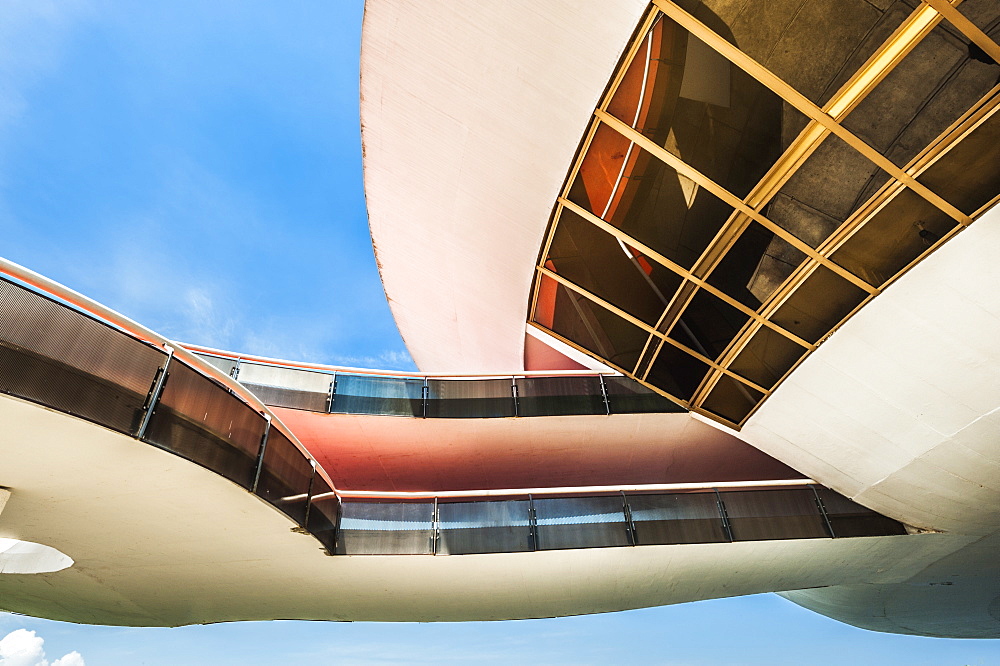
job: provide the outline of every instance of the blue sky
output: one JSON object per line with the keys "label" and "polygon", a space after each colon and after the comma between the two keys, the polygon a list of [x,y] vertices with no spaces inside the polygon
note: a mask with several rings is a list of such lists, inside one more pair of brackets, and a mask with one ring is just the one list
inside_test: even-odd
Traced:
{"label": "blue sky", "polygon": [[[232,1],[4,0],[0,14],[0,254],[67,285],[175,339],[264,355],[341,364],[404,369],[413,367],[386,306],[370,246],[362,185],[357,91],[361,1]],[[299,622],[245,623],[166,629],[88,627],[0,614],[0,636],[22,628],[36,632],[50,663],[76,650],[89,665],[241,664],[536,663],[564,664],[633,662],[692,666],[713,664],[1000,664],[1000,642],[944,640],[882,635],[848,627],[798,608],[774,594],[590,617],[497,623],[388,625]],[[38,666],[41,656],[32,663],[0,659],[0,666]]]}

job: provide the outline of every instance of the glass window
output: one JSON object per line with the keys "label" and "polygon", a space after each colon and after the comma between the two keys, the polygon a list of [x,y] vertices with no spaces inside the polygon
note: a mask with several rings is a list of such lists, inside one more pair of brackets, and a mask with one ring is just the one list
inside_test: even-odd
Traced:
{"label": "glass window", "polygon": [[732,340],[749,320],[748,316],[705,290],[699,290],[695,294],[671,330],[669,337],[713,360],[720,356]]}
{"label": "glass window", "polygon": [[434,539],[433,522],[434,502],[408,503],[394,502],[361,502],[351,501],[342,503],[341,512],[340,534],[335,551],[340,554],[357,555],[401,554],[432,554],[434,550]]}
{"label": "glass window", "polygon": [[548,266],[570,281],[654,327],[670,298],[681,282],[681,277],[651,262],[639,252],[570,211],[562,209],[548,255]]}
{"label": "glass window", "polygon": [[744,348],[728,366],[731,371],[765,388],[771,389],[793,366],[807,352],[806,348],[767,327],[761,327],[753,336]]}
{"label": "glass window", "polygon": [[564,549],[630,545],[624,512],[624,502],[621,496],[589,497],[538,499],[533,501],[536,518],[539,550]]}
{"label": "glass window", "polygon": [[924,171],[917,180],[966,214],[971,215],[1000,193],[1000,169],[995,168],[1000,159],[1000,112],[996,112],[978,127]]}
{"label": "glass window", "polygon": [[704,409],[725,419],[735,424],[741,423],[747,416],[765,397],[762,393],[727,375],[721,375],[702,405]]}
{"label": "glass window", "polygon": [[539,291],[533,321],[589,351],[613,366],[625,372],[632,372],[646,344],[648,334],[643,329],[572,291],[547,276],[539,276]]}
{"label": "glass window", "polygon": [[515,415],[512,377],[502,379],[482,379],[470,380],[448,379],[431,379],[427,381],[428,393],[426,417],[446,418],[450,417],[465,418],[511,417]]}
{"label": "glass window", "polygon": [[814,271],[791,295],[777,310],[771,318],[774,323],[791,332],[810,343],[816,343],[833,329],[859,305],[869,294],[824,266],[817,266]]}
{"label": "glass window", "polygon": [[729,540],[723,526],[722,518],[715,492],[659,495],[628,495],[628,502],[635,531],[637,545],[725,542]]}
{"label": "glass window", "polygon": [[668,343],[664,342],[660,345],[660,350],[655,359],[646,378],[649,383],[684,401],[689,401],[709,370],[709,364]]}
{"label": "glass window", "polygon": [[334,391],[330,411],[336,413],[373,414],[406,416],[423,416],[423,379],[418,379],[339,374],[335,376]]}
{"label": "glass window", "polygon": [[734,541],[814,538],[831,537],[811,489],[784,489],[782,490],[728,491],[720,494],[725,507]]}
{"label": "glass window", "polygon": [[909,189],[903,189],[886,204],[865,224],[831,255],[832,260],[876,287],[880,286],[912,262],[931,250],[934,245],[958,225],[956,221]]}
{"label": "glass window", "polygon": [[904,166],[996,85],[998,73],[997,65],[970,49],[969,40],[949,23],[942,21],[896,66],[841,123],[900,167]]}
{"label": "glass window", "polygon": [[437,553],[454,554],[520,552],[533,550],[531,534],[529,500],[512,500],[451,503],[440,503],[438,508],[440,541]]}

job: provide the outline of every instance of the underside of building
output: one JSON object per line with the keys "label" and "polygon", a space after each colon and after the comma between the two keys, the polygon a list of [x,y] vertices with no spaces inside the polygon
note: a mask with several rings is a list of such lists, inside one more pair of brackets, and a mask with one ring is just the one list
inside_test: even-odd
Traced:
{"label": "underside of building", "polygon": [[69,621],[144,626],[259,619],[392,620],[490,620],[595,613],[770,591],[837,620],[878,631],[953,637],[1000,637],[1000,477],[998,356],[1000,215],[990,210],[999,197],[1000,6],[985,0],[614,1],[579,7],[562,4],[368,0],[363,36],[361,89],[366,191],[375,251],[393,314],[421,373],[401,373],[289,362],[174,342],[23,267],[0,260],[0,480],[0,596],[4,610]]}

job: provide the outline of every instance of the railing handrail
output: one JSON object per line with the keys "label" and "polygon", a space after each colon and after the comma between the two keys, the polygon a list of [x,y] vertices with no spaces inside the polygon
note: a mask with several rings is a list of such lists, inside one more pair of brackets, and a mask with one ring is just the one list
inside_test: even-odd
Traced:
{"label": "railing handrail", "polygon": [[[596,494],[630,492],[662,492],[723,489],[733,490],[818,485],[815,480],[808,478],[750,481],[738,481],[654,484],[641,484],[598,486],[582,486],[450,491],[372,491],[339,489],[335,495],[343,499],[355,498],[414,499],[494,497],[564,494]],[[334,493],[313,495],[312,501],[334,498]],[[282,498],[282,500],[292,501],[304,499],[304,494]]]}
{"label": "railing handrail", "polygon": [[426,378],[439,379],[467,379],[471,378],[488,379],[504,379],[522,377],[622,376],[619,372],[585,369],[579,370],[517,371],[509,372],[475,373],[433,372],[384,370],[293,361],[240,353],[193,344],[181,343],[182,347],[192,352],[237,361],[255,363],[288,369],[312,371],[327,374],[351,374],[422,379]]}
{"label": "railing handrail", "polygon": [[[121,331],[133,338],[153,345],[166,353],[170,347],[174,355],[199,372],[224,386],[254,409],[271,419],[272,427],[277,425],[281,431],[308,460],[316,460],[290,429],[254,394],[247,388],[183,346],[164,337],[133,320],[63,285],[0,256],[0,274],[11,278],[32,291],[64,302],[90,316]],[[318,472],[336,493],[336,487],[326,470],[317,464]]]}

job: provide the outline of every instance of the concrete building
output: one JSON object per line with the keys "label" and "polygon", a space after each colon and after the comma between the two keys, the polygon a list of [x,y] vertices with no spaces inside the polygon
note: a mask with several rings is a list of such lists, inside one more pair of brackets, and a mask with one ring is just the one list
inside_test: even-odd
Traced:
{"label": "concrete building", "polygon": [[1000,451],[993,435],[1000,390],[996,377],[1000,216],[990,211],[1000,193],[997,158],[1000,7],[986,1],[829,0],[569,3],[368,1],[363,36],[361,84],[366,193],[375,249],[392,312],[421,373],[394,373],[285,362],[175,343],[9,261],[0,264],[0,416],[9,426],[0,437],[7,501],[0,519],[0,571],[3,609],[78,622],[155,626],[244,619],[415,620],[503,619],[601,612],[772,590],[835,619],[875,630],[955,637],[1000,637],[1000,580],[997,569]]}

